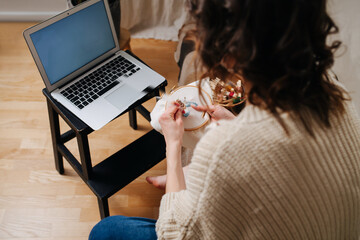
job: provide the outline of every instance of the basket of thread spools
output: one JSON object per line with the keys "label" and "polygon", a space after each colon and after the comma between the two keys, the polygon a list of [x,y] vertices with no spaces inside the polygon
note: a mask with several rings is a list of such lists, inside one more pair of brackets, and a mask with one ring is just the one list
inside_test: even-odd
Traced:
{"label": "basket of thread spools", "polygon": [[214,103],[216,103],[227,108],[232,108],[240,105],[246,101],[244,100],[246,100],[244,87],[241,79],[237,80],[236,83],[235,83],[231,81],[225,82],[217,78],[215,79],[210,80],[210,86],[212,90],[213,94],[213,99]]}

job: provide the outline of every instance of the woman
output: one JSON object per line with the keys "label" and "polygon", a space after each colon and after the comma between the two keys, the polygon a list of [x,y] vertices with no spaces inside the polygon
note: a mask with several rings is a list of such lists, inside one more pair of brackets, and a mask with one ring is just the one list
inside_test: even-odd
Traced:
{"label": "woman", "polygon": [[[326,43],[327,36],[339,30],[326,12],[326,0],[190,0],[189,4],[190,12],[197,22],[197,53],[207,76],[228,79],[240,76],[245,80],[248,97],[247,105],[239,116],[219,122],[219,126],[207,133],[197,145],[185,180],[180,161],[180,149],[183,130],[181,114],[177,105],[168,109],[160,119],[167,146],[167,166],[166,193],[162,198],[159,217],[156,223],[156,234],[159,239],[360,239],[360,121],[343,87],[328,72],[333,63],[333,52],[340,46],[340,42]],[[135,239],[134,233],[140,234],[140,239],[155,239],[155,221],[114,216],[102,221],[93,230],[90,237],[120,238],[126,234],[131,239]],[[206,109],[219,119],[230,116],[222,108]],[[136,223],[136,230],[128,228],[132,223]],[[113,230],[105,232],[106,227]]]}

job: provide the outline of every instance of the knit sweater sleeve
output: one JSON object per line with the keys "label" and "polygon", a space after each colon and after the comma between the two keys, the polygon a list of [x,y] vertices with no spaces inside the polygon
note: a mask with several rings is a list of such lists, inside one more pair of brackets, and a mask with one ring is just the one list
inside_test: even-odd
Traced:
{"label": "knit sweater sleeve", "polygon": [[161,202],[159,216],[156,226],[156,228],[158,239],[198,239],[195,235],[200,232],[189,230],[193,227],[199,213],[197,212],[201,194],[203,192],[209,174],[212,156],[217,147],[223,133],[221,129],[218,129],[214,129],[206,134],[196,147],[188,172],[186,179],[186,185],[187,189],[176,193],[168,193],[163,196]]}

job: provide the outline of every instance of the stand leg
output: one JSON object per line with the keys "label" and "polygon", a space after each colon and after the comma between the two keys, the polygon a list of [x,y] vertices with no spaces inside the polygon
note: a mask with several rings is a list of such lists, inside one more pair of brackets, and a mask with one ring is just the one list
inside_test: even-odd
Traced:
{"label": "stand leg", "polygon": [[79,152],[80,156],[82,169],[82,173],[84,177],[86,180],[91,179],[92,171],[92,166],[90,152],[89,146],[88,139],[86,134],[77,133],[76,135],[77,139]]}
{"label": "stand leg", "polygon": [[98,196],[98,203],[100,212],[100,216],[102,220],[103,219],[109,216],[110,215],[109,212],[108,199],[106,198],[99,198]]}
{"label": "stand leg", "polygon": [[141,105],[140,105],[135,108],[136,110],[137,111],[147,120],[150,122],[151,120],[150,113],[146,108]]}
{"label": "stand leg", "polygon": [[55,164],[56,170],[60,173],[58,174],[63,174],[64,170],[63,159],[61,154],[58,150],[57,146],[61,143],[61,138],[59,122],[59,116],[55,110],[53,108],[50,102],[47,99],[47,103],[49,119],[51,134],[53,149]]}
{"label": "stand leg", "polygon": [[135,130],[137,129],[137,120],[136,111],[135,109],[131,109],[129,112],[129,123],[131,127]]}

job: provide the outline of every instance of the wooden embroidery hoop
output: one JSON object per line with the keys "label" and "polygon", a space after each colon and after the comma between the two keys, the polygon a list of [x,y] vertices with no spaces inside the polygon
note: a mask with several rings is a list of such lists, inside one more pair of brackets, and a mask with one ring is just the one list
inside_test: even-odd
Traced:
{"label": "wooden embroidery hoop", "polygon": [[[185,89],[183,88],[194,88],[199,89],[198,86],[186,85],[187,86],[182,86],[175,89],[170,92],[169,97],[173,95],[174,93],[180,91]],[[199,129],[206,125],[209,122],[210,118],[208,118],[200,125],[193,128],[184,128],[185,131],[194,131]],[[206,102],[209,104],[213,104],[213,101],[211,97],[207,92],[202,89],[201,90],[201,91],[204,97]],[[167,109],[167,105],[169,101],[169,99],[168,99],[165,105],[165,110]],[[204,112],[202,115],[203,119],[204,118],[206,113]],[[200,102],[197,104],[201,104]],[[200,95],[199,98],[200,100]]]}

